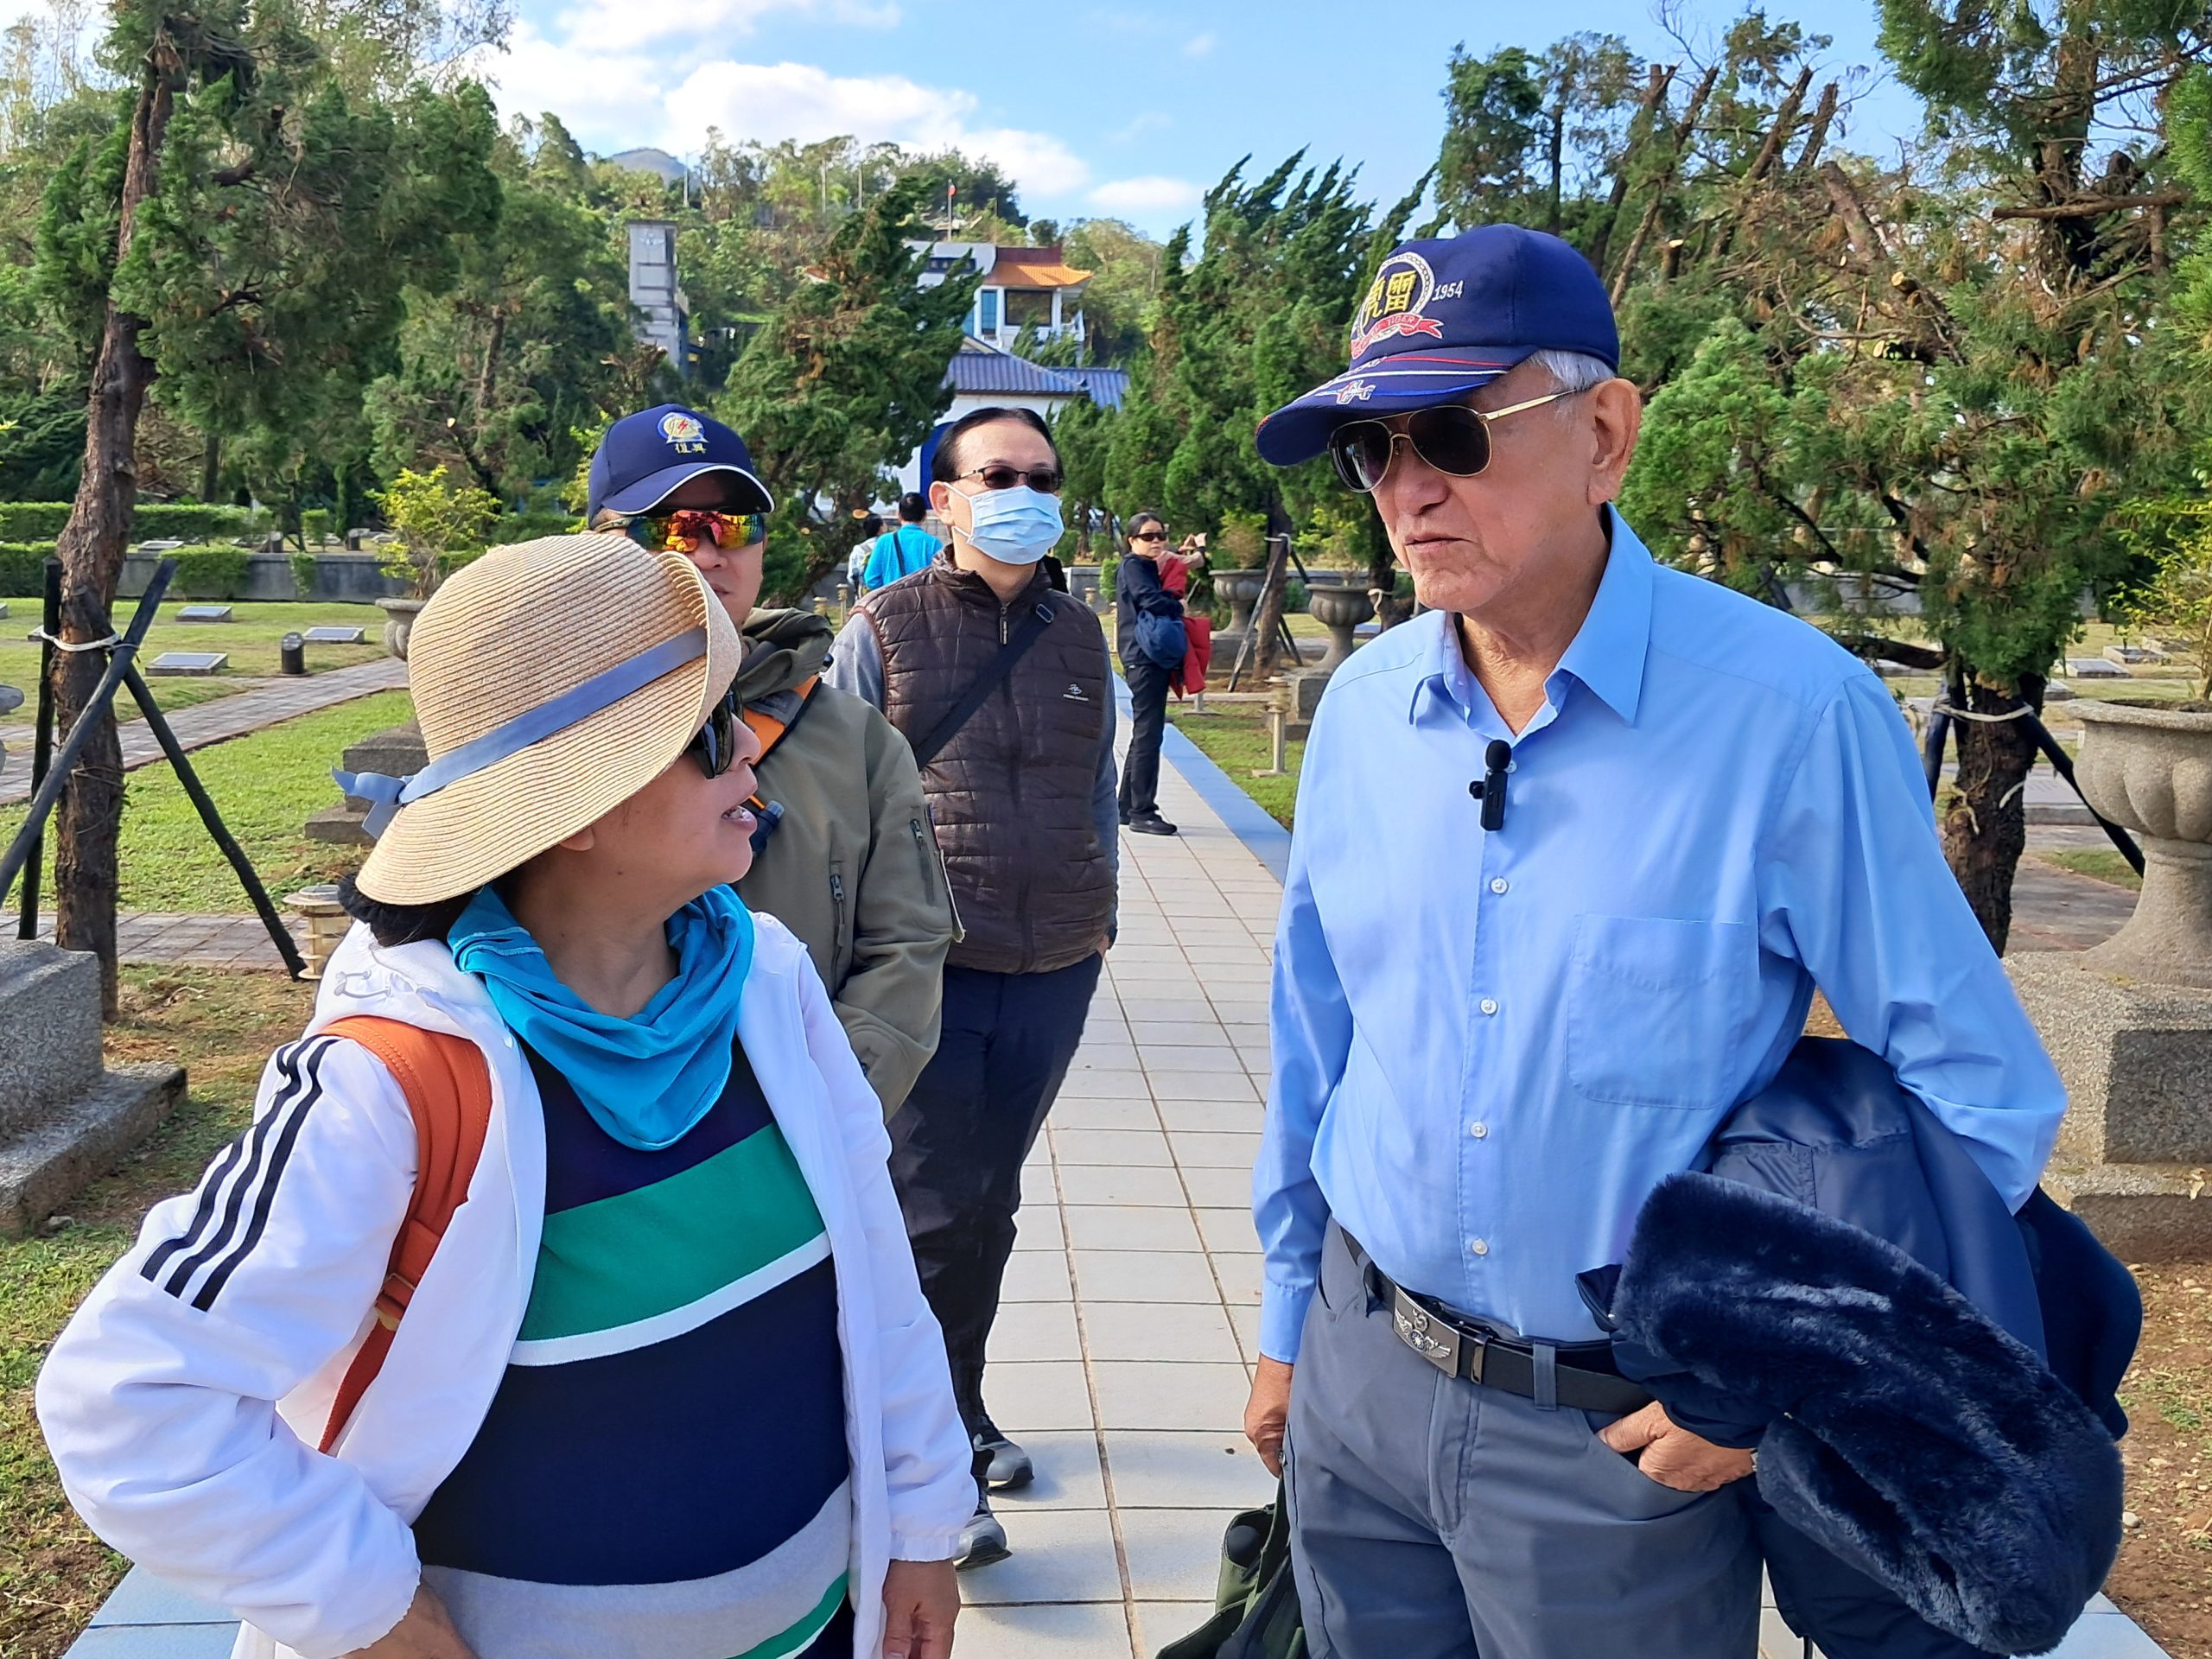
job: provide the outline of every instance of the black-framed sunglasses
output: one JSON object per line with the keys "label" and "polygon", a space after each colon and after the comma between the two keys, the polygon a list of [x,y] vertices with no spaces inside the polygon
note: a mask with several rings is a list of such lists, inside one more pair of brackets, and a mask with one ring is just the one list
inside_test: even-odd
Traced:
{"label": "black-framed sunglasses", "polygon": [[702,540],[711,538],[719,548],[733,551],[766,540],[769,515],[757,512],[740,512],[713,509],[677,509],[631,515],[621,524],[622,532],[649,550],[671,550],[688,554],[696,550]]}
{"label": "black-framed sunglasses", "polygon": [[959,475],[961,480],[980,478],[988,490],[996,491],[1012,488],[1020,483],[1042,493],[1058,495],[1063,486],[1064,476],[1058,467],[1047,467],[1023,470],[1005,463],[995,463]]}
{"label": "black-framed sunglasses", "polygon": [[1156,528],[1148,531],[1133,533],[1129,538],[1133,542],[1156,543],[1166,543],[1169,538],[1165,530]]}
{"label": "black-framed sunglasses", "polygon": [[1573,394],[1564,390],[1495,410],[1479,410],[1461,404],[1434,405],[1413,411],[1401,431],[1377,419],[1362,419],[1338,427],[1329,438],[1329,454],[1340,480],[1351,490],[1363,493],[1374,492],[1386,477],[1401,442],[1407,443],[1423,461],[1440,473],[1457,477],[1478,476],[1488,467],[1493,452],[1490,427],[1496,421],[1549,404]]}
{"label": "black-framed sunglasses", "polygon": [[684,750],[700,766],[708,779],[719,779],[735,765],[737,719],[727,699],[716,702],[706,722]]}

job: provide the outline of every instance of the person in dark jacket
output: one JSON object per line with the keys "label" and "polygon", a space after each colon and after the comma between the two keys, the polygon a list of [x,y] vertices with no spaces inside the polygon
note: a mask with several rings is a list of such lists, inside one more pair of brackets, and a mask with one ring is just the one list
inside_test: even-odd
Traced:
{"label": "person in dark jacket", "polygon": [[1072,1060],[1110,940],[1116,903],[1116,823],[1113,684],[1103,630],[1084,605],[1050,586],[1040,563],[1061,536],[1059,462],[1044,422],[1026,410],[984,409],[952,424],[934,453],[931,504],[953,534],[951,548],[925,572],[866,595],[836,640],[830,680],[881,708],[914,747],[965,931],[952,946],[944,976],[943,1033],[935,1055],[891,1124],[893,1170],[926,1295],[944,1329],[957,1399],[976,1452],[978,1507],[963,1541],[963,1565],[976,1566],[1007,1554],[1005,1531],[989,1510],[986,1490],[1025,1485],[1033,1475],[1028,1458],[991,1422],[982,1393],[986,1346],[1014,1237],[1021,1167]]}
{"label": "person in dark jacket", "polygon": [[[1131,736],[1119,787],[1119,820],[1135,833],[1172,836],[1178,829],[1161,817],[1157,802],[1160,756],[1170,682],[1181,666],[1184,650],[1175,651],[1173,662],[1158,660],[1144,650],[1147,639],[1141,618],[1179,623],[1184,609],[1181,600],[1164,588],[1158,559],[1168,543],[1167,528],[1158,512],[1139,512],[1128,523],[1124,550],[1116,570],[1117,648],[1132,702]],[[1187,646],[1179,626],[1173,636]]]}
{"label": "person in dark jacket", "polygon": [[937,1044],[942,966],[956,922],[908,746],[874,707],[822,683],[830,641],[828,625],[804,613],[755,610],[763,579],[767,496],[741,436],[720,421],[677,405],[664,405],[617,421],[593,459],[588,512],[594,527],[617,529],[649,546],[672,546],[696,567],[742,633],[745,653],[731,692],[736,711],[763,742],[760,800],[778,809],[739,893],[750,906],[778,916],[805,944],[887,1116],[897,1109]]}

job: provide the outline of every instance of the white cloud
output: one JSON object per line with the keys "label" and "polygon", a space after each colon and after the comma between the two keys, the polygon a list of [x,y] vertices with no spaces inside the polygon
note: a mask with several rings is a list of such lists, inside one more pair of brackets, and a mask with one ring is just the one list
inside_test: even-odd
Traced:
{"label": "white cloud", "polygon": [[1190,38],[1182,48],[1184,55],[1192,58],[1200,58],[1209,55],[1219,42],[1215,31],[1208,30]]}
{"label": "white cloud", "polygon": [[1105,182],[1090,191],[1089,199],[1092,205],[1110,213],[1143,214],[1180,213],[1196,206],[1203,196],[1201,187],[1189,181],[1159,175],[1147,175]]}
{"label": "white cloud", "polygon": [[[696,64],[676,80],[650,55],[594,54],[549,38],[525,23],[517,29],[508,54],[485,65],[498,82],[499,105],[508,112],[531,115],[548,109],[561,116],[587,146],[607,151],[650,143],[684,155],[698,151],[710,126],[731,141],[815,141],[846,134],[865,142],[888,141],[925,151],[951,149],[997,163],[1026,194],[1048,198],[1080,192],[1092,177],[1090,166],[1052,134],[977,124],[979,100],[968,92],[926,86],[900,75],[842,76],[815,65],[791,62],[763,64],[724,58]],[[578,73],[580,60],[588,60],[588,73]]]}
{"label": "white cloud", "polygon": [[1141,113],[1123,127],[1109,136],[1116,143],[1128,143],[1149,132],[1166,130],[1173,126],[1173,118],[1164,111],[1153,111]]}

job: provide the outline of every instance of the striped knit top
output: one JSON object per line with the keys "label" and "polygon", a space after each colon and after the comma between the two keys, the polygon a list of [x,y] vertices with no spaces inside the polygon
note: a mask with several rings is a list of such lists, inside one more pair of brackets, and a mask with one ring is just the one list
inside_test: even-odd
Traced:
{"label": "striped knit top", "polygon": [[528,1306],[507,1371],[474,1442],[415,1523],[424,1573],[480,1659],[783,1659],[851,1649],[846,1599],[852,1527],[836,1279],[824,1224],[741,1049],[724,1093],[706,1117],[671,1148],[641,1153],[601,1131],[567,1082],[533,1051],[528,1054],[543,1100],[547,1156],[546,1217]]}

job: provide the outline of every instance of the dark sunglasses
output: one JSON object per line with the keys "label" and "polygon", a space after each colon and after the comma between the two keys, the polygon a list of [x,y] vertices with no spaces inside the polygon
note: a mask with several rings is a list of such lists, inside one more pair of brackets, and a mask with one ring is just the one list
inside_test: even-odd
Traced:
{"label": "dark sunglasses", "polygon": [[1047,467],[1024,470],[1002,463],[995,463],[960,475],[961,479],[980,478],[988,490],[996,491],[1008,489],[1025,483],[1031,488],[1045,494],[1058,494],[1063,486],[1063,474],[1056,467]]}
{"label": "dark sunglasses", "polygon": [[732,551],[766,540],[768,518],[765,513],[690,509],[632,515],[621,525],[622,531],[649,550],[696,551],[702,540],[711,539],[720,548]]}
{"label": "dark sunglasses", "polygon": [[736,717],[727,700],[716,702],[706,722],[684,751],[696,760],[709,780],[720,778],[729,771],[736,760]]}
{"label": "dark sunglasses", "polygon": [[1164,531],[1154,530],[1133,534],[1130,538],[1134,542],[1164,543],[1169,538]]}
{"label": "dark sunglasses", "polygon": [[1387,475],[1401,441],[1407,443],[1422,461],[1440,473],[1456,477],[1477,476],[1487,467],[1493,452],[1490,424],[1573,394],[1558,391],[1490,412],[1456,404],[1431,406],[1414,410],[1401,432],[1378,419],[1357,420],[1338,427],[1329,438],[1329,454],[1339,477],[1349,488],[1365,494],[1377,488]]}

